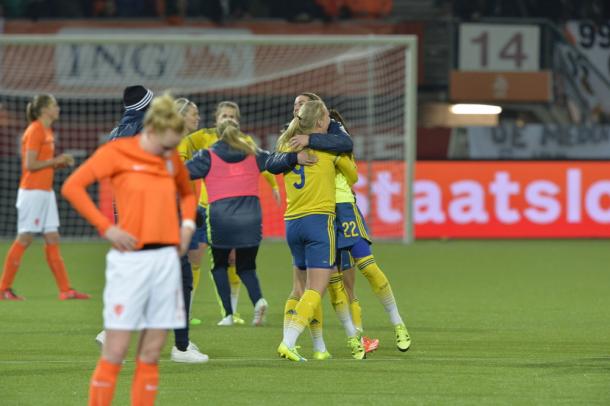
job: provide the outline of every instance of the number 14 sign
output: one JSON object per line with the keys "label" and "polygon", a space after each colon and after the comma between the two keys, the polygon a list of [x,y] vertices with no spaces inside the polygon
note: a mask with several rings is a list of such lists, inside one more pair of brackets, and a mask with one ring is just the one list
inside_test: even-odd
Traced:
{"label": "number 14 sign", "polygon": [[460,24],[459,35],[459,71],[500,71],[504,72],[517,71],[538,71],[540,55],[540,30],[538,26],[532,25],[476,24]]}

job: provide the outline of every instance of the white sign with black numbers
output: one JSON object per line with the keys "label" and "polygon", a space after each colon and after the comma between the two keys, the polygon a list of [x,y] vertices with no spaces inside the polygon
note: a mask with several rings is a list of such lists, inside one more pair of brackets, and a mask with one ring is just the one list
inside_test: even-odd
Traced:
{"label": "white sign with black numbers", "polygon": [[535,25],[518,25],[465,23],[460,25],[459,34],[459,71],[502,71],[507,72],[524,71],[536,71],[540,69],[539,63],[540,55],[540,28]]}

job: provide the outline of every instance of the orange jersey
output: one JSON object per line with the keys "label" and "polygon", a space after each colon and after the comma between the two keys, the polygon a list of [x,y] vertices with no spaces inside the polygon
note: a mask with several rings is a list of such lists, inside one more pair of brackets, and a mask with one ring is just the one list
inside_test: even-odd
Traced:
{"label": "orange jersey", "polygon": [[87,193],[86,188],[94,182],[109,177],[116,204],[120,228],[137,238],[136,250],[146,244],[160,244],[177,245],[180,241],[180,229],[176,195],[181,197],[181,212],[184,219],[195,220],[196,200],[189,182],[188,172],[175,150],[169,158],[159,157],[144,151],[140,146],[140,136],[118,139],[102,146],[67,179],[62,188],[62,193],[80,214],[99,230],[102,235],[112,224],[95,205]]}
{"label": "orange jersey", "polygon": [[52,190],[54,171],[53,167],[49,167],[35,171],[31,171],[27,170],[25,164],[27,151],[36,151],[37,160],[42,161],[49,160],[54,157],[54,136],[51,128],[45,128],[39,120],[35,120],[28,126],[23,135],[21,145],[22,169],[22,175],[19,187],[23,189]]}

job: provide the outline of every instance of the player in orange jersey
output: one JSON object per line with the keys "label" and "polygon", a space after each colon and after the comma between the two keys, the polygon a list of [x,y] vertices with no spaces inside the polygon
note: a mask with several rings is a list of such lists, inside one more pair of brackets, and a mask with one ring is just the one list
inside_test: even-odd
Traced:
{"label": "player in orange jersey", "polygon": [[16,204],[18,212],[17,237],[7,254],[0,283],[0,300],[23,300],[24,298],[14,293],[12,285],[24,252],[32,242],[35,234],[42,233],[45,241],[46,260],[53,273],[60,292],[59,296],[60,300],[73,299],[89,299],[88,295],[79,292],[70,287],[70,283],[59,248],[59,218],[53,185],[54,169],[74,166],[74,158],[68,154],[55,155],[53,132],[51,126],[59,117],[60,109],[54,97],[49,94],[41,94],[36,96],[27,104],[26,115],[30,123],[23,135],[21,143],[22,165],[22,174]]}
{"label": "player in orange jersey", "polygon": [[[102,349],[102,355],[90,382],[89,405],[111,405],[117,376],[128,349],[132,331],[140,331],[135,374],[132,386],[132,405],[153,405],[156,396],[159,377],[158,360],[169,329],[184,328],[187,322],[182,293],[179,255],[185,254],[195,226],[196,199],[191,188],[187,171],[175,149],[182,137],[184,120],[175,107],[173,98],[167,95],[154,99],[144,118],[144,129],[141,135],[122,139],[103,145],[65,181],[61,194],[113,245],[107,256],[103,312],[106,336]],[[86,187],[101,179],[110,179],[120,222],[114,226],[98,209],[87,193]],[[183,220],[180,226],[176,196],[180,196],[180,208]]]}

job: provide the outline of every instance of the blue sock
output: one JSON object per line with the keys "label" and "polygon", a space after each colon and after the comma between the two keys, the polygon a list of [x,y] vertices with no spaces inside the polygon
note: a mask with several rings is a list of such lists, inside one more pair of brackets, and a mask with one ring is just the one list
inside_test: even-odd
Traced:
{"label": "blue sock", "polygon": [[186,351],[189,343],[189,326],[190,300],[193,280],[192,277],[192,270],[189,262],[187,256],[182,256],[181,261],[182,287],[184,300],[184,306],[186,314],[186,328],[174,330],[175,338],[175,345],[179,351]]}
{"label": "blue sock", "polygon": [[218,294],[221,299],[225,312],[225,316],[233,314],[231,302],[231,294],[227,268],[221,266],[212,268],[212,273]]}
{"label": "blue sock", "polygon": [[258,279],[255,270],[246,270],[244,271],[239,271],[238,275],[243,283],[246,287],[250,298],[254,305],[262,296],[259,280]]}

